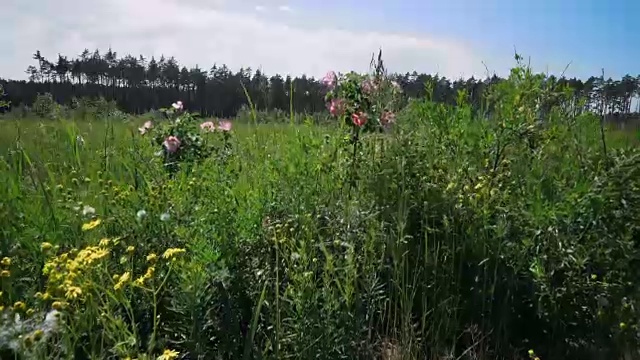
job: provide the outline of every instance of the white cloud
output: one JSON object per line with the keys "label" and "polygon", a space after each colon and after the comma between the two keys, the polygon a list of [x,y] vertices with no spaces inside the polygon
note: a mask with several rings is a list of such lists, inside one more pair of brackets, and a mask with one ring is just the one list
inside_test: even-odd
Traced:
{"label": "white cloud", "polygon": [[291,12],[293,11],[290,6],[285,5],[281,5],[277,8],[281,11],[284,12]]}
{"label": "white cloud", "polygon": [[[175,56],[180,63],[190,67],[197,64],[206,69],[215,64],[226,64],[233,69],[242,67],[261,68],[268,74],[305,74],[320,77],[329,69],[340,71],[367,71],[372,53],[382,48],[385,61],[390,71],[406,72],[415,70],[420,72],[439,73],[448,77],[481,76],[486,73],[482,60],[489,60],[465,44],[428,35],[409,35],[384,32],[365,32],[341,29],[325,25],[315,28],[294,26],[280,18],[258,17],[252,10],[262,5],[252,5],[242,10],[219,0],[215,6],[201,4],[202,0],[191,0],[185,3],[177,0],[95,0],[88,6],[79,6],[76,0],[60,0],[55,17],[46,12],[25,12],[21,7],[22,0],[10,0],[5,15],[15,23],[7,29],[0,25],[0,45],[7,43],[0,56],[0,77],[25,78],[24,69],[33,62],[30,57],[36,49],[40,49],[45,57],[54,58],[60,53],[74,57],[85,48],[106,50],[110,46],[121,55],[128,54],[151,56]],[[492,69],[502,73],[510,62],[488,63]]]}
{"label": "white cloud", "polygon": [[260,5],[256,5],[255,8],[255,10],[259,12],[263,12],[266,11],[266,10],[265,6]]}

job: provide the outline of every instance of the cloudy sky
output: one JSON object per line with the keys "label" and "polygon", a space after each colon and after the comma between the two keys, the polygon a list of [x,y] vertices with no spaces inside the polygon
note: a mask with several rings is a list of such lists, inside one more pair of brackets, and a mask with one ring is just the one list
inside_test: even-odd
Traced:
{"label": "cloudy sky", "polygon": [[214,63],[225,64],[234,69],[241,67],[261,68],[267,73],[322,75],[329,69],[367,71],[372,53],[381,48],[390,71],[416,71],[442,74],[452,78],[485,75],[488,70],[504,75],[513,63],[514,48],[530,59],[536,70],[560,73],[570,61],[568,75],[583,77],[599,74],[602,67],[609,76],[640,73],[640,48],[636,45],[640,35],[640,27],[634,21],[640,14],[640,0],[282,0],[0,0],[0,78],[25,78],[24,69],[35,62],[30,57],[38,49],[45,57],[54,58],[60,53],[74,58],[85,48],[106,50],[110,46],[120,55],[175,56],[182,65],[210,68]]}

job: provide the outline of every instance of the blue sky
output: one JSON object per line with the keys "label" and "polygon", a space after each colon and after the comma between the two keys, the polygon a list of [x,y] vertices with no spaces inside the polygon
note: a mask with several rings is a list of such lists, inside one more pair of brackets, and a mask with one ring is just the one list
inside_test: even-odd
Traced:
{"label": "blue sky", "polygon": [[599,74],[603,66],[606,76],[618,77],[627,73],[640,75],[640,48],[632,45],[640,38],[640,25],[634,25],[635,18],[640,16],[640,0],[444,0],[241,0],[94,0],[90,1],[58,0],[53,7],[48,0],[4,0],[0,16],[0,77],[25,78],[24,69],[33,62],[30,55],[37,49],[51,59],[60,53],[72,56],[79,54],[84,48],[105,50],[110,46],[120,53],[143,54],[147,56],[173,55],[184,65],[206,67],[223,62],[233,69],[241,67],[261,68],[268,73],[320,76],[330,69],[341,71],[367,71],[371,53],[382,47],[389,70],[401,72],[416,70],[420,72],[439,73],[452,78],[486,75],[485,65],[492,71],[504,76],[513,64],[514,45],[523,56],[531,57],[534,69],[558,74],[572,61],[568,76],[586,77]]}
{"label": "blue sky", "polygon": [[543,62],[564,63],[572,60],[581,70],[605,68],[605,74],[640,74],[640,46],[635,45],[640,39],[640,1],[636,0],[449,0],[442,1],[421,0],[325,0],[321,2],[300,1],[298,6],[306,6],[315,11],[334,14],[345,24],[354,13],[371,29],[412,33],[456,39],[487,51],[503,54],[513,53],[514,46],[521,53]]}

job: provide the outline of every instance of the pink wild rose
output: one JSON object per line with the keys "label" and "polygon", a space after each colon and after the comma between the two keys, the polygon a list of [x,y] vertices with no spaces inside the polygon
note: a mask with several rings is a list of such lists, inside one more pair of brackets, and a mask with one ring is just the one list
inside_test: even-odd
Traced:
{"label": "pink wild rose", "polygon": [[200,124],[201,131],[202,130],[206,132],[214,132],[216,128],[215,124],[211,121],[207,121]]}
{"label": "pink wild rose", "polygon": [[183,110],[183,105],[182,101],[177,101],[177,102],[172,104],[172,107],[176,110]]}
{"label": "pink wild rose", "polygon": [[163,145],[167,151],[167,152],[172,153],[174,153],[179,149],[181,142],[177,137],[173,136],[168,136],[163,143]]}
{"label": "pink wild rose", "polygon": [[382,125],[385,126],[395,123],[396,117],[394,113],[390,111],[386,111],[382,113],[380,120]]}
{"label": "pink wild rose", "polygon": [[152,121],[146,121],[143,125],[143,126],[138,129],[141,135],[143,135],[147,132],[152,128],[153,128],[153,124]]}
{"label": "pink wild rose", "polygon": [[337,80],[337,76],[335,72],[333,71],[329,71],[322,80],[322,83],[327,87],[331,89],[335,87]]}
{"label": "pink wild rose", "polygon": [[360,112],[352,114],[352,120],[353,124],[359,127],[361,127],[366,124],[367,120],[367,116],[366,114],[362,112]]}
{"label": "pink wild rose", "polygon": [[367,94],[372,94],[377,88],[376,84],[369,79],[367,79],[363,81],[361,85],[363,92]]}
{"label": "pink wild rose", "polygon": [[218,127],[219,130],[227,132],[231,130],[232,126],[232,123],[229,121],[224,120],[226,121],[220,121]]}
{"label": "pink wild rose", "polygon": [[329,105],[329,110],[332,116],[341,116],[344,110],[344,103],[342,99],[332,99]]}

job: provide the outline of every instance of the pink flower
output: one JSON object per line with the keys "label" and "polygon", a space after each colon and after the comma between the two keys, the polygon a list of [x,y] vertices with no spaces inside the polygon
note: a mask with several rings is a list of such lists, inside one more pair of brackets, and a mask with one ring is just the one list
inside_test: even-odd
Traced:
{"label": "pink flower", "polygon": [[367,79],[363,81],[361,85],[362,88],[364,93],[369,94],[373,93],[377,88],[376,84],[375,84],[369,79]]}
{"label": "pink flower", "polygon": [[333,71],[329,71],[322,80],[322,83],[327,87],[331,89],[335,87],[337,80],[337,76],[335,72]]}
{"label": "pink flower", "polygon": [[177,102],[172,104],[172,107],[176,110],[183,110],[183,105],[182,101],[177,101]]}
{"label": "pink flower", "polygon": [[395,123],[396,118],[394,113],[390,111],[386,111],[382,113],[380,120],[382,125],[385,126]]}
{"label": "pink flower", "polygon": [[141,135],[143,135],[147,132],[152,128],[153,128],[153,123],[150,121],[146,121],[143,125],[143,126],[138,129]]}
{"label": "pink flower", "polygon": [[208,132],[214,132],[216,128],[215,124],[211,121],[207,121],[200,124],[201,131],[202,130]]}
{"label": "pink flower", "polygon": [[332,116],[341,116],[344,110],[344,103],[342,99],[332,99],[329,105],[329,110]]}
{"label": "pink flower", "polygon": [[362,112],[360,112],[352,114],[352,120],[353,124],[359,127],[362,127],[367,121],[367,116],[366,114]]}
{"label": "pink flower", "polygon": [[177,137],[173,136],[168,136],[163,143],[163,145],[168,152],[170,153],[174,153],[179,149],[181,142]]}
{"label": "pink flower", "polygon": [[229,121],[220,121],[218,126],[218,130],[225,131],[230,131],[232,127],[232,123]]}

